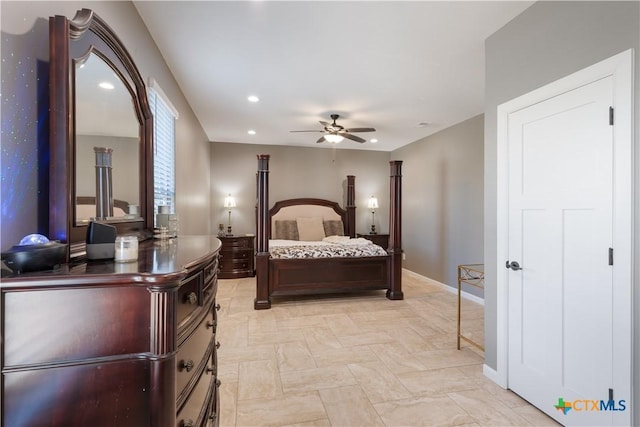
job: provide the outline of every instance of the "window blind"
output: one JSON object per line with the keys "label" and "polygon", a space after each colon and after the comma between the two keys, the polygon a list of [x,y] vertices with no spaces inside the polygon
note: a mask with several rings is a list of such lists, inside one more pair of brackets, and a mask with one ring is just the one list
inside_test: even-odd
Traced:
{"label": "window blind", "polygon": [[170,207],[170,213],[175,213],[175,124],[176,116],[170,103],[163,98],[162,92],[152,87],[149,90],[149,101],[154,120],[154,213],[158,213],[158,206],[165,205]]}

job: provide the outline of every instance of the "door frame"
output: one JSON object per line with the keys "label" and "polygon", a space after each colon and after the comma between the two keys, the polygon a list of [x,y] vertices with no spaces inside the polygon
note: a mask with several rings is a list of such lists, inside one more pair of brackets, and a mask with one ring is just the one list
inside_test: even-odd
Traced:
{"label": "door frame", "polygon": [[[508,367],[508,271],[503,265],[508,258],[508,147],[508,134],[509,114],[608,76],[614,76],[614,94],[615,124],[613,128],[614,160],[614,181],[613,208],[614,226],[613,245],[615,253],[613,272],[613,285],[623,283],[627,286],[614,286],[613,305],[614,329],[621,332],[622,337],[614,335],[614,360],[623,360],[625,365],[629,367],[633,377],[633,291],[632,286],[633,262],[632,255],[633,241],[632,228],[634,200],[633,183],[633,49],[629,49],[586,68],[498,106],[497,111],[497,172],[497,270],[496,285],[497,289],[496,312],[496,371],[484,365],[485,375],[504,388],[509,388]],[[614,384],[618,390],[615,395],[635,402],[631,393],[632,377],[623,374],[621,366],[614,363]]]}

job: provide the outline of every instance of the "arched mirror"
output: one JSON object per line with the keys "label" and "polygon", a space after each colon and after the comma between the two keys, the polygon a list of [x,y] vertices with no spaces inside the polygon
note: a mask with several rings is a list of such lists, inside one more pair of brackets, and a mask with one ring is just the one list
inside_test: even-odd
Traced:
{"label": "arched mirror", "polygon": [[108,213],[106,205],[102,210],[107,214],[105,220],[135,219],[140,217],[139,208],[139,190],[140,140],[139,135],[140,127],[134,107],[135,105],[126,85],[99,55],[92,51],[87,56],[74,60],[75,84],[75,199],[74,222],[76,226],[83,225],[96,218],[102,218],[98,204],[101,200],[97,195],[100,191],[99,185],[106,183],[97,179],[96,166],[96,151],[101,154],[101,149],[109,149],[111,157],[111,205]]}
{"label": "arched mirror", "polygon": [[136,233],[145,236],[153,223],[152,120],[144,82],[132,58],[113,30],[98,16],[89,9],[81,9],[71,21],[63,16],[50,17],[50,206],[49,215],[50,237],[69,243],[69,259],[84,255],[87,224],[93,220],[115,225],[119,234]]}

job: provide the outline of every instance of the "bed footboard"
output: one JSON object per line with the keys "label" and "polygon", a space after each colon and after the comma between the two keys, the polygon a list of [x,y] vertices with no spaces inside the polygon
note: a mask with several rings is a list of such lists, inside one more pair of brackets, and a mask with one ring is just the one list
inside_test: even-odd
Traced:
{"label": "bed footboard", "polygon": [[366,258],[338,258],[300,259],[291,260],[287,259],[273,259],[269,260],[270,295],[284,295],[329,292],[347,292],[360,290],[387,289],[389,281],[389,257],[368,257]]}

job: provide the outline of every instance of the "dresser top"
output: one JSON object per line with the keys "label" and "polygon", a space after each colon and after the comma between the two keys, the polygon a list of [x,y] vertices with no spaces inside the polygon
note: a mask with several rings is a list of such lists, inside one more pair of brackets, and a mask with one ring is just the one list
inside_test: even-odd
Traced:
{"label": "dresser top", "polygon": [[14,289],[41,287],[57,287],[71,285],[99,283],[103,285],[113,285],[137,283],[153,287],[175,286],[176,283],[188,274],[214,259],[215,255],[220,251],[221,243],[217,237],[208,235],[199,236],[181,236],[177,238],[162,240],[148,240],[139,243],[137,262],[117,263],[112,260],[73,262],[52,270],[19,274],[13,274],[2,278],[2,283],[0,287],[3,291]]}

